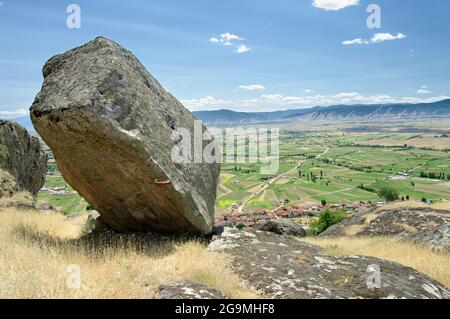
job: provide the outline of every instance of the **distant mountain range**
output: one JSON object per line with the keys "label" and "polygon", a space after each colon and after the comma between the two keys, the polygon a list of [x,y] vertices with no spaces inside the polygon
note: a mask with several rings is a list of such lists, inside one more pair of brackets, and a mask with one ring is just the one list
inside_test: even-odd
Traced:
{"label": "distant mountain range", "polygon": [[[196,117],[205,123],[211,125],[234,125],[251,124],[271,122],[314,121],[334,121],[363,119],[418,118],[443,117],[450,117],[450,99],[444,100],[432,103],[408,104],[381,104],[359,105],[337,105],[325,107],[320,106],[306,109],[298,109],[268,112],[239,112],[228,110],[200,111],[193,112]],[[31,132],[34,132],[34,128],[28,115],[11,120],[23,126]]]}
{"label": "distant mountain range", "polygon": [[335,121],[360,119],[407,118],[450,117],[450,99],[444,100],[432,103],[408,104],[381,104],[359,105],[337,105],[325,107],[315,107],[306,109],[302,109],[268,112],[238,112],[227,110],[203,111],[193,112],[196,117],[205,123],[211,125],[249,124],[253,123],[276,122],[305,121]]}

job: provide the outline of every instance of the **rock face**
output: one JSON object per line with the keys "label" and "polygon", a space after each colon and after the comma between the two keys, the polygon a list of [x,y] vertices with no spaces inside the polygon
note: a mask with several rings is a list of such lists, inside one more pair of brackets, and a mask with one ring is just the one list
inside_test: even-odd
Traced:
{"label": "rock face", "polygon": [[[2,177],[1,195],[12,195],[11,191],[27,191],[35,195],[41,189],[44,183],[47,170],[47,158],[38,139],[29,135],[25,129],[16,123],[4,120],[0,120],[0,168],[3,172]],[[15,188],[12,184],[16,183]]]}
{"label": "rock face", "polygon": [[[248,281],[254,288],[263,292],[265,296],[273,298],[311,299],[326,298],[404,298],[421,299],[434,298],[443,299],[450,298],[450,292],[441,284],[425,275],[414,270],[396,263],[376,258],[359,256],[337,257],[321,255],[321,248],[305,243],[294,237],[277,235],[272,233],[259,231],[249,231],[245,232],[226,228],[220,236],[214,237],[207,249],[214,251],[222,251],[231,255],[235,271]],[[376,273],[380,275],[377,280]]]}
{"label": "rock face", "polygon": [[177,284],[160,286],[159,289],[159,298],[162,299],[226,299],[226,296],[221,292],[215,289],[210,288],[200,284],[191,282],[182,282]]}
{"label": "rock face", "polygon": [[[102,221],[116,230],[209,233],[213,225],[214,205],[220,165],[216,163],[210,164],[178,163],[172,160],[171,151],[183,140],[178,133],[182,128],[191,133],[191,145],[194,145],[194,117],[179,101],[165,90],[150,74],[132,53],[110,40],[100,37],[86,44],[51,58],[43,67],[44,83],[30,110],[34,127],[53,151],[59,168],[66,181],[85,198],[88,203],[100,213]],[[208,134],[204,126],[200,126],[199,134]],[[203,147],[211,143],[212,139],[203,142]]]}
{"label": "rock face", "polygon": [[373,213],[364,214],[355,216],[338,224],[334,225],[318,236],[324,237],[328,236],[332,237],[347,236],[393,236],[402,238],[413,242],[422,246],[429,246],[436,250],[445,251],[450,251],[450,212],[431,208],[418,208],[404,207],[406,208],[389,209],[387,210],[381,209]]}
{"label": "rock face", "polygon": [[280,219],[276,220],[270,221],[262,225],[257,227],[257,229],[264,231],[272,232],[281,235],[289,235],[299,237],[306,237],[307,233],[300,225],[290,219]]}

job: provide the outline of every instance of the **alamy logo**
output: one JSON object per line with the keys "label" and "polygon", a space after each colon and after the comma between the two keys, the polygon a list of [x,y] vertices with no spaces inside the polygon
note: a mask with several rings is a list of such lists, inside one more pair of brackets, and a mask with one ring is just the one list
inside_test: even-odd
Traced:
{"label": "alamy logo", "polygon": [[261,174],[273,174],[277,172],[279,168],[279,129],[275,128],[270,129],[264,128],[232,128],[220,129],[214,128],[206,130],[201,121],[194,121],[193,137],[190,130],[186,128],[177,128],[172,134],[172,140],[175,144],[172,150],[171,156],[173,161],[180,164],[197,163],[226,163],[243,164],[247,163],[252,164],[261,163]]}
{"label": "alamy logo", "polygon": [[75,4],[71,4],[67,7],[66,12],[71,14],[67,17],[66,24],[69,29],[74,29],[74,28],[78,29],[81,28],[81,9],[79,5]]}
{"label": "alamy logo", "polygon": [[366,281],[367,287],[372,290],[375,289],[380,289],[381,287],[381,270],[380,266],[375,264],[372,264],[367,267],[367,271],[369,274]]}
{"label": "alamy logo", "polygon": [[79,265],[73,264],[72,265],[68,265],[66,271],[68,274],[66,281],[66,287],[69,289],[80,289],[81,287],[81,269]]}
{"label": "alamy logo", "polygon": [[379,5],[375,4],[370,4],[367,8],[367,13],[371,13],[367,19],[367,27],[370,29],[379,29],[382,27],[381,22],[381,8]]}

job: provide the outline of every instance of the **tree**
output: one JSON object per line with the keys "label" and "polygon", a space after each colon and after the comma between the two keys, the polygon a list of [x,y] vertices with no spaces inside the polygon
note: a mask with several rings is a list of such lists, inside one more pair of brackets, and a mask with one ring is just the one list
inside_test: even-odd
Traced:
{"label": "tree", "polygon": [[325,199],[322,199],[321,201],[321,205],[324,206],[326,206],[327,203]]}
{"label": "tree", "polygon": [[317,235],[321,233],[327,229],[331,226],[340,222],[346,218],[346,214],[345,210],[343,210],[335,212],[332,211],[327,209],[320,213],[319,218],[319,219],[314,221],[310,223],[308,230],[309,235]]}
{"label": "tree", "polygon": [[379,196],[384,198],[387,202],[391,202],[399,199],[399,193],[395,188],[391,187],[385,187],[381,189],[380,189],[378,193]]}

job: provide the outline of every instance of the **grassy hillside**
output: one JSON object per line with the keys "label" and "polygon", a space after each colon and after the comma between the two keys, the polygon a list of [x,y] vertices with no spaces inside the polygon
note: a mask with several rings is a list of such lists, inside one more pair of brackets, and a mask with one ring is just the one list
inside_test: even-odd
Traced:
{"label": "grassy hillside", "polygon": [[[188,280],[215,288],[234,298],[254,298],[258,295],[244,286],[242,280],[230,270],[228,257],[224,254],[207,252],[203,243],[192,239],[157,237],[150,237],[146,240],[138,239],[131,235],[112,235],[100,238],[91,236],[83,237],[80,232],[84,217],[69,218],[53,213],[40,213],[9,210],[1,210],[0,215],[0,259],[7,262],[0,262],[0,298],[154,298],[159,285]],[[66,283],[70,274],[68,265],[79,265],[81,272],[81,289],[69,289]]]}

